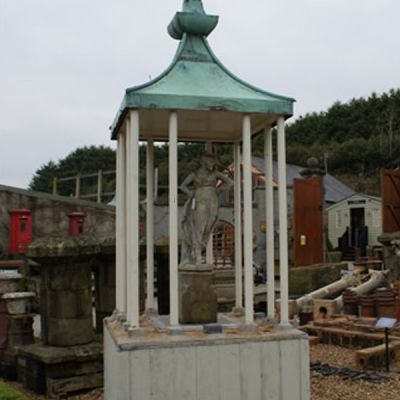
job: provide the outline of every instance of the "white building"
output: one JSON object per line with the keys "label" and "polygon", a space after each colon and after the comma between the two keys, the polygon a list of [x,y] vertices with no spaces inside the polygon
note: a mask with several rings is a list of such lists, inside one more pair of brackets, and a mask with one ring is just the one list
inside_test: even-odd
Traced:
{"label": "white building", "polygon": [[357,193],[345,198],[327,209],[328,217],[328,237],[334,248],[338,247],[343,251],[357,248],[361,250],[361,255],[365,252],[366,246],[374,246],[379,245],[378,236],[382,234],[382,219],[381,206],[382,200],[378,197],[370,196],[365,194]]}

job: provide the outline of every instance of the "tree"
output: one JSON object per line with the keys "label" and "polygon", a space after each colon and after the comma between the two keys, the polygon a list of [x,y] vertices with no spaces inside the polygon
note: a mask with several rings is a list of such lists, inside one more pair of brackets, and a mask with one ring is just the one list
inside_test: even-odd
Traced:
{"label": "tree", "polygon": [[[57,162],[51,161],[41,166],[34,174],[29,185],[29,189],[44,192],[51,192],[53,177],[62,178],[73,176],[79,174],[95,173],[99,170],[115,170],[115,151],[109,147],[101,146],[87,146],[77,149],[64,158]],[[69,195],[74,191],[74,182],[66,182],[61,186],[59,186],[58,194]],[[95,179],[85,180],[81,190],[84,192],[90,187],[96,185]],[[116,177],[111,177],[112,182],[104,181],[105,185],[112,185]]]}

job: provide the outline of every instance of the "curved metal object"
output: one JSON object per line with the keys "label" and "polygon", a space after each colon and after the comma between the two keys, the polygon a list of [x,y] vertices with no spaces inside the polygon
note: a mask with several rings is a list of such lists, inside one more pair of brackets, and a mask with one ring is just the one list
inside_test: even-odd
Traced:
{"label": "curved metal object", "polygon": [[318,299],[322,299],[334,295],[334,294],[342,291],[348,287],[354,284],[357,280],[358,272],[350,271],[344,275],[341,279],[328,285],[316,290],[306,295],[301,297],[296,300],[297,307],[299,311],[302,309],[303,305],[308,304],[311,300]]}
{"label": "curved metal object", "polygon": [[[370,276],[369,280],[353,289],[352,290],[360,296],[371,292],[381,284],[388,274],[389,270],[380,271],[374,270],[370,270]],[[341,295],[334,299],[335,303],[336,302],[338,309],[342,310],[343,306],[343,296]]]}

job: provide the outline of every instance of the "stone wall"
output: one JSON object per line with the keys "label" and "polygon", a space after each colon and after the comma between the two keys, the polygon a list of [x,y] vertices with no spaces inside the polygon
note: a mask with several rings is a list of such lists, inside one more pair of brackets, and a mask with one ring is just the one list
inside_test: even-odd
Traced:
{"label": "stone wall", "polygon": [[0,247],[4,252],[8,252],[9,242],[9,211],[13,209],[26,208],[32,212],[33,226],[33,240],[50,236],[68,236],[68,214],[77,211],[84,212],[86,216],[84,227],[85,234],[89,236],[100,237],[113,236],[115,231],[115,207],[82,200],[26,190],[7,186],[0,185]]}
{"label": "stone wall", "polygon": [[347,263],[333,263],[331,264],[322,264],[304,267],[289,268],[289,290],[292,295],[298,295],[298,296],[306,294],[323,287],[340,279],[341,277],[341,271],[347,269]]}

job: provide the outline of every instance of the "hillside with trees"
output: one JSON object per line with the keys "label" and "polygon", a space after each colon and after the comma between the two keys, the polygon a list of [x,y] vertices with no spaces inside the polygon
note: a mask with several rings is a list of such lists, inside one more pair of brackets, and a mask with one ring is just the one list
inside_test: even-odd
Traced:
{"label": "hillside with trees", "polygon": [[[379,194],[379,168],[395,168],[400,166],[400,90],[396,89],[378,96],[375,92],[367,98],[354,99],[347,103],[336,102],[327,111],[306,114],[287,126],[287,161],[292,164],[305,165],[307,159],[312,156],[320,159],[322,165],[326,166],[329,172],[343,181],[355,190],[371,194]],[[33,190],[51,192],[52,177],[62,178],[74,175],[115,169],[115,150],[104,146],[91,146],[77,149],[65,158],[57,162],[51,161],[43,165],[35,172],[29,186]],[[204,147],[200,144],[181,144],[178,149],[179,167],[179,182],[183,179],[187,172],[196,168],[199,154]],[[155,164],[159,169],[159,185],[168,185],[168,145],[155,146]],[[231,163],[233,150],[231,145],[219,145],[215,147],[222,167]],[[253,154],[259,156],[263,156],[263,135],[258,135],[253,142]],[[140,151],[141,181],[145,184],[145,145],[141,145]],[[73,190],[72,183],[62,188],[60,194],[69,195]],[[115,183],[115,177],[110,179],[104,184],[111,188]],[[93,185],[96,183],[88,181],[86,185]]]}
{"label": "hillside with trees", "polygon": [[318,157],[322,162],[326,161],[328,172],[336,176],[344,181],[356,190],[373,194],[378,194],[379,168],[395,168],[400,166],[400,90],[392,90],[388,93],[384,93],[380,96],[373,94],[367,98],[354,99],[348,103],[343,104],[336,102],[325,112],[307,114],[288,126],[287,133],[287,158],[289,163],[303,165],[309,156]]}

